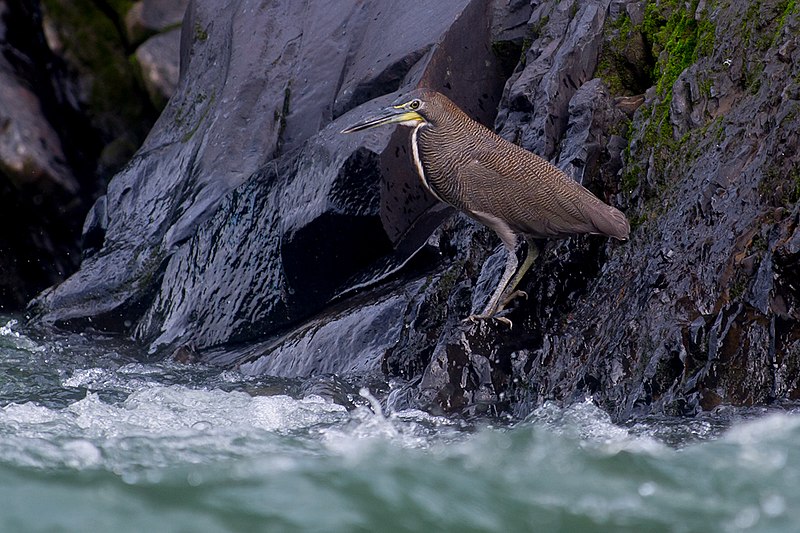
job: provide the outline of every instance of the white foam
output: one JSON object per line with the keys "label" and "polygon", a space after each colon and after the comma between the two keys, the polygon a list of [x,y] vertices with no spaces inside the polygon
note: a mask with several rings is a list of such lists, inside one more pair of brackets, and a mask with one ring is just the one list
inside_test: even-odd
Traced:
{"label": "white foam", "polygon": [[10,319],[4,326],[0,326],[0,336],[9,336],[19,338],[21,334],[13,329],[18,323],[18,321],[14,319]]}
{"label": "white foam", "polygon": [[14,348],[25,350],[31,352],[41,352],[45,350],[44,346],[39,345],[21,333],[16,329],[19,324],[17,319],[9,319],[4,326],[0,326],[0,337],[8,338]]}
{"label": "white foam", "polygon": [[[217,460],[221,458],[254,454],[275,449],[275,437],[347,421],[349,417],[344,407],[315,396],[299,400],[286,396],[251,396],[245,392],[195,389],[174,385],[151,385],[132,392],[123,402],[109,403],[93,392],[62,409],[53,409],[31,403],[11,404],[0,409],[0,456],[20,464],[42,467],[66,466],[72,468],[103,467],[122,472],[132,465],[146,467]],[[76,384],[85,378],[94,379],[96,372],[73,374]]]}
{"label": "white foam", "polygon": [[663,443],[647,435],[635,435],[629,430],[612,422],[610,415],[595,405],[593,401],[588,398],[584,401],[564,408],[549,402],[534,411],[525,422],[537,426],[542,426],[556,433],[571,436],[579,439],[586,446],[594,448],[602,453],[613,455],[623,451],[656,454],[664,452],[667,448]]}

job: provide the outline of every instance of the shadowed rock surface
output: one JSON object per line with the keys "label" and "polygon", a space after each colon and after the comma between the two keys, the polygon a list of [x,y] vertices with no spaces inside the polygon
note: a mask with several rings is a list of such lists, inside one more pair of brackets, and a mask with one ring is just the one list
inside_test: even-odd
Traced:
{"label": "shadowed rock surface", "polygon": [[[797,153],[799,90],[792,66],[800,63],[798,14],[792,3],[770,2],[737,6],[597,0],[586,2],[423,2],[412,11],[387,3],[346,2],[333,14],[325,3],[234,1],[221,10],[214,1],[191,1],[182,27],[181,74],[177,90],[137,155],[116,175],[84,224],[84,258],[79,272],[32,302],[36,322],[72,328],[92,327],[131,335],[158,356],[179,353],[181,358],[239,367],[245,373],[298,377],[335,374],[353,380],[391,382],[388,405],[467,414],[510,412],[521,417],[548,398],[568,402],[590,396],[618,419],[654,413],[689,414],[724,403],[745,405],[797,399],[800,374],[797,277],[800,269],[800,173]],[[591,236],[550,243],[521,285],[530,294],[510,312],[513,329],[491,322],[465,325],[461,320],[484,303],[501,272],[503,252],[492,232],[437,206],[420,187],[410,162],[407,130],[377,129],[362,135],[341,136],[338,131],[417,85],[442,90],[476,119],[494,125],[503,136],[550,159],[608,203],[624,209],[635,227],[629,242],[615,243]]]}
{"label": "shadowed rock surface", "polygon": [[[0,4],[0,192],[0,222],[5,230],[0,238],[0,311],[20,310],[37,292],[60,281],[77,269],[81,254],[81,240],[90,251],[95,245],[90,234],[81,239],[82,222],[95,199],[105,191],[106,181],[132,157],[158,115],[144,87],[154,83],[150,71],[140,75],[138,63],[129,57],[136,45],[123,28],[124,10],[134,3],[95,2],[91,0],[13,1]],[[171,17],[172,21],[148,30],[150,35],[179,23],[187,0],[141,1],[150,22]],[[172,63],[177,76],[178,50],[150,50],[148,63],[161,77],[166,64]]]}

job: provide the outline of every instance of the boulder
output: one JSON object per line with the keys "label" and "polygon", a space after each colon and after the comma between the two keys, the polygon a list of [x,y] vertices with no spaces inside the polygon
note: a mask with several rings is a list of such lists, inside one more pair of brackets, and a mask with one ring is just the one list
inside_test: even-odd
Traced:
{"label": "boulder", "polygon": [[151,36],[155,34],[168,32],[173,29],[179,28],[183,19],[189,0],[139,0],[133,4],[124,16],[125,27],[128,40],[136,45],[141,43]]}
{"label": "boulder", "polygon": [[180,36],[180,30],[176,28],[166,32],[158,34],[148,39],[136,49],[135,56],[140,67],[143,81],[151,101],[156,108],[163,109],[166,103],[176,90],[179,80]]}

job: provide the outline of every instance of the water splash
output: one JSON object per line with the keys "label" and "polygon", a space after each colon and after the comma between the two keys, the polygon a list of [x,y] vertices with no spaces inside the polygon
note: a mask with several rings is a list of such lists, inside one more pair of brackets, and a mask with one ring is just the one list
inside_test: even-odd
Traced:
{"label": "water splash", "polygon": [[0,513],[0,530],[163,530],[167,523],[176,531],[307,530],[345,531],[362,530],[409,531],[518,531],[536,529],[571,531],[733,531],[756,530],[789,531],[800,521],[800,498],[795,489],[800,481],[800,415],[794,412],[723,410],[693,419],[654,419],[619,425],[589,400],[565,408],[548,402],[526,420],[501,428],[438,417],[418,411],[386,409],[377,394],[364,390],[336,404],[331,397],[301,391],[326,391],[326,387],[298,386],[282,381],[264,381],[209,367],[144,362],[117,343],[78,336],[37,339],[7,322],[0,339],[0,493],[6,509]]}

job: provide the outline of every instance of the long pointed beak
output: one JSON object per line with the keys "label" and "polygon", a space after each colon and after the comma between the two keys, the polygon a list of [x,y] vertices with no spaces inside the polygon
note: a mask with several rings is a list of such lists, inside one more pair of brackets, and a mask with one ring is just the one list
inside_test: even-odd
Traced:
{"label": "long pointed beak", "polygon": [[404,125],[413,126],[424,121],[423,117],[414,111],[407,111],[401,108],[390,107],[385,109],[379,114],[366,119],[342,130],[341,133],[351,133],[360,131],[383,125],[399,123]]}

